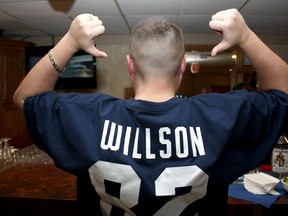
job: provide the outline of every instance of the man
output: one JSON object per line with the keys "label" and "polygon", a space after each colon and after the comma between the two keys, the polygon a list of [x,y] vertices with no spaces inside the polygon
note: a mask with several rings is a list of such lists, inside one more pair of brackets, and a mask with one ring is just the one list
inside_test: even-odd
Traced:
{"label": "man", "polygon": [[98,18],[89,14],[82,14],[73,21],[68,32],[51,51],[31,70],[15,92],[14,99],[16,105],[24,110],[31,135],[36,145],[51,156],[59,168],[80,176],[88,172],[90,180],[101,200],[101,208],[104,215],[199,215],[207,215],[212,209],[216,212],[225,211],[228,185],[244,173],[256,167],[273,148],[279,137],[287,127],[288,107],[288,68],[286,63],[274,53],[249,29],[240,13],[234,8],[214,14],[209,24],[212,29],[222,35],[222,41],[211,50],[212,56],[233,46],[237,45],[246,53],[257,72],[257,78],[261,85],[262,91],[254,91],[238,90],[223,94],[203,94],[183,99],[175,97],[181,82],[186,66],[184,44],[182,32],[178,26],[162,18],[153,18],[142,21],[133,28],[129,55],[127,55],[128,69],[135,95],[135,99],[125,100],[101,94],[53,93],[53,87],[68,60],[76,51],[81,49],[98,57],[107,57],[106,53],[97,49],[92,40],[104,32],[104,26]]}

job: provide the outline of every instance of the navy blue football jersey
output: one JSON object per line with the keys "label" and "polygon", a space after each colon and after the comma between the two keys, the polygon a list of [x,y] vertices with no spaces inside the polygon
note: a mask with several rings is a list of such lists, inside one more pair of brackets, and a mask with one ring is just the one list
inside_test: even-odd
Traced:
{"label": "navy blue football jersey", "polygon": [[24,108],[27,124],[32,138],[36,145],[50,155],[58,167],[76,176],[88,171],[91,182],[100,198],[101,208],[104,215],[192,215],[198,212],[201,206],[207,206],[209,194],[221,187],[225,188],[241,175],[257,166],[272,149],[277,140],[287,125],[288,113],[288,98],[285,93],[275,90],[264,92],[248,92],[244,90],[238,90],[223,94],[214,93],[198,95],[188,98],[173,98],[167,101],[158,103],[132,99],[125,100],[102,94],[57,93],[45,93],[26,99]]}

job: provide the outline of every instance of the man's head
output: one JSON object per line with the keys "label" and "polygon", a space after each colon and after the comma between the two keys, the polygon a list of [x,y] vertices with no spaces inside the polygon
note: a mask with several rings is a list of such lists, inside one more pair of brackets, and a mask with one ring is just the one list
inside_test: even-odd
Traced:
{"label": "man's head", "polygon": [[138,76],[145,81],[148,81],[152,79],[174,77],[179,72],[185,52],[184,42],[182,30],[179,26],[163,17],[151,17],[141,21],[133,27],[129,55],[133,63],[133,67]]}

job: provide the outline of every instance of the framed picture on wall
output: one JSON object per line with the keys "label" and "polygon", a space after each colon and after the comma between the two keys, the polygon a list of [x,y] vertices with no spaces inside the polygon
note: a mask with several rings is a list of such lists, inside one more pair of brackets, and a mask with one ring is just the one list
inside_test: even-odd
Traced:
{"label": "framed picture on wall", "polygon": [[251,64],[250,60],[246,54],[244,52],[243,55],[243,66],[251,66]]}

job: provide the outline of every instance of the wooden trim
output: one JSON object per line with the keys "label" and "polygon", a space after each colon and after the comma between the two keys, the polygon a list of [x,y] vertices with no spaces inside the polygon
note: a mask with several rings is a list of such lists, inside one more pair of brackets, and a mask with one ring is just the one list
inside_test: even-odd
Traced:
{"label": "wooden trim", "polygon": [[21,47],[34,46],[35,44],[31,42],[26,41],[22,41],[7,39],[0,39],[0,46],[7,46],[5,47],[11,46],[15,46],[19,47],[19,46]]}

